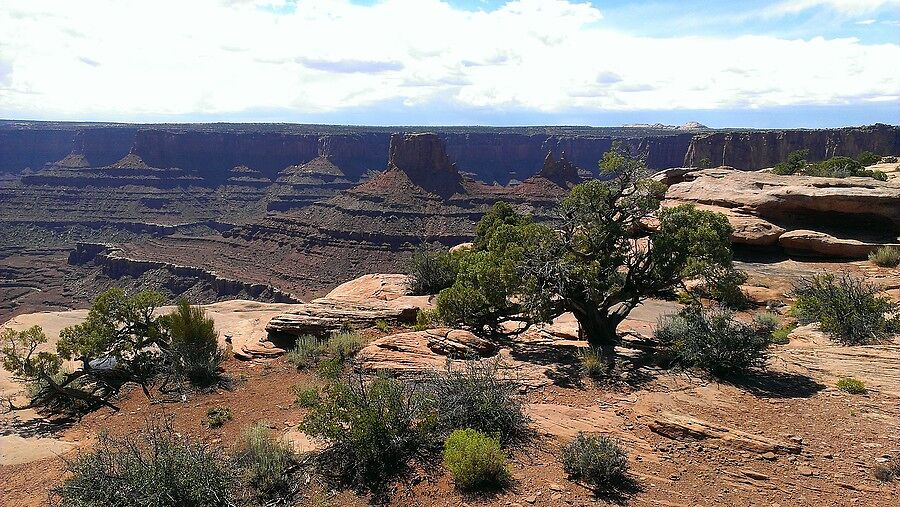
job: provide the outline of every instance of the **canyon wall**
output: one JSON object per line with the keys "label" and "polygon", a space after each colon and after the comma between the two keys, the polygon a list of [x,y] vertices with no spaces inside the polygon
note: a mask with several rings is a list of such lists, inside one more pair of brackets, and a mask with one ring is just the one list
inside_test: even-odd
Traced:
{"label": "canyon wall", "polygon": [[744,170],[753,170],[771,167],[784,160],[791,151],[809,149],[809,161],[819,161],[835,156],[855,156],[864,151],[870,151],[879,155],[897,155],[900,151],[900,127],[878,124],[870,126],[822,130],[794,130],[731,132],[719,132],[695,136],[690,145],[681,165],[686,167],[695,166],[703,159],[709,159],[714,166],[725,165]]}

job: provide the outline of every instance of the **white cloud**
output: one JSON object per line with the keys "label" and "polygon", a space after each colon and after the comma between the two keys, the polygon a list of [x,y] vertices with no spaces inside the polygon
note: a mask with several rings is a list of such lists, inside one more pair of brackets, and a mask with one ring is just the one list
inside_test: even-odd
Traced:
{"label": "white cloud", "polygon": [[852,15],[859,15],[875,11],[883,7],[900,5],[900,0],[785,0],[776,4],[769,9],[772,13],[784,14],[795,13],[819,7],[826,7],[843,14]]}
{"label": "white cloud", "polygon": [[860,25],[865,25],[863,26],[871,25],[877,22],[877,20],[875,19],[864,19],[866,20],[861,20],[856,22],[855,24]]}
{"label": "white cloud", "polygon": [[[112,0],[56,1],[6,0],[0,8],[0,62],[6,62],[6,88],[0,88],[0,110],[7,116],[114,117],[152,115],[228,114],[251,110],[283,110],[302,114],[364,109],[382,103],[446,107],[515,109],[546,112],[657,109],[701,109],[854,103],[900,96],[900,77],[887,62],[900,60],[900,44],[865,45],[854,39],[785,40],[770,36],[649,38],[631,35],[603,25],[601,12],[589,4],[562,1],[518,0],[492,11],[462,11],[438,0],[385,0],[366,7],[343,0],[298,0],[293,11],[283,1],[215,0],[123,2]],[[850,2],[818,0],[840,7]],[[890,1],[861,0],[868,5]]]}

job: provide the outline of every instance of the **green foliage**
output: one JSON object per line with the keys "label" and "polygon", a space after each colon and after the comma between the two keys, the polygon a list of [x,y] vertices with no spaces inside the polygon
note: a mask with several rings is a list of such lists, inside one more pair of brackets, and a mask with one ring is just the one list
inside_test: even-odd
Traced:
{"label": "green foliage", "polygon": [[836,386],[839,390],[856,395],[866,394],[867,390],[863,381],[853,378],[842,378],[837,382]]}
{"label": "green foliage", "polygon": [[234,504],[232,471],[227,458],[214,448],[178,435],[168,423],[152,424],[139,435],[116,438],[102,433],[95,449],[67,463],[70,475],[53,493],[62,505],[69,507],[182,507],[186,506],[207,507],[228,507]]}
{"label": "green foliage", "polygon": [[427,398],[412,385],[381,377],[368,384],[361,376],[351,378],[345,383],[332,383],[325,388],[320,403],[314,407],[301,424],[306,434],[324,439],[328,446],[318,453],[316,460],[320,474],[339,485],[362,487],[377,491],[406,468],[408,461],[433,440],[433,418],[429,416]]}
{"label": "green foliage", "polygon": [[484,215],[476,226],[475,231],[475,239],[473,243],[473,249],[476,251],[489,250],[492,242],[496,243],[498,237],[505,235],[510,231],[514,231],[522,227],[533,223],[531,217],[520,214],[510,205],[505,202],[501,201],[494,204],[488,212]]}
{"label": "green foliage", "polygon": [[423,310],[419,309],[416,314],[416,321],[413,327],[414,331],[422,331],[440,324],[441,318],[437,309],[427,310]]}
{"label": "green foliage", "polygon": [[446,440],[444,446],[444,464],[453,477],[457,487],[463,490],[486,490],[500,488],[508,482],[510,475],[506,462],[506,458],[501,448],[499,441],[472,429],[461,429],[453,432]]}
{"label": "green foliage", "polygon": [[705,308],[698,306],[689,306],[677,314],[663,317],[659,320],[655,334],[658,340],[673,351],[679,362],[685,366],[701,368],[717,376],[741,374],[754,367],[764,366],[767,355],[766,351],[769,344],[772,329],[768,323],[764,322],[760,325],[747,325],[735,319],[732,311],[722,307]]}
{"label": "green foliage", "polygon": [[215,429],[221,427],[228,421],[232,419],[232,413],[229,407],[210,407],[206,413],[206,426],[210,429]]}
{"label": "green foliage", "polygon": [[407,273],[410,278],[410,291],[416,295],[424,295],[435,294],[452,285],[456,278],[459,267],[459,257],[465,253],[452,254],[442,247],[428,247],[423,245],[414,252],[407,268]]}
{"label": "green foliage", "polygon": [[847,177],[868,177],[884,181],[888,178],[884,172],[865,169],[865,167],[878,162],[880,158],[869,152],[863,152],[855,159],[844,156],[838,156],[816,163],[809,163],[806,159],[809,154],[809,150],[801,150],[790,153],[787,160],[776,165],[771,172],[781,175],[803,174],[808,176],[842,178]]}
{"label": "green foliage", "polygon": [[797,326],[796,323],[790,323],[782,326],[773,331],[770,339],[771,343],[778,345],[784,345],[790,343],[789,335],[795,330]]}
{"label": "green foliage", "polygon": [[880,162],[881,158],[880,156],[876,155],[870,151],[863,151],[857,155],[857,160],[861,165],[865,167],[870,166],[876,164]]}
{"label": "green foliage", "polygon": [[431,411],[433,410],[437,429],[445,435],[455,430],[470,428],[495,437],[504,445],[525,439],[529,433],[529,419],[525,414],[522,400],[518,394],[518,384],[512,379],[501,374],[499,361],[467,361],[463,368],[455,370],[448,368],[432,377],[426,384]]}
{"label": "green foliage", "polygon": [[295,395],[295,404],[304,408],[311,408],[315,406],[320,402],[321,398],[318,386],[314,385],[297,385],[293,388]]}
{"label": "green foliage", "polygon": [[375,321],[375,328],[379,331],[383,333],[387,333],[390,329],[390,327],[388,323],[384,320],[380,319]]}
{"label": "green foliage", "polygon": [[176,311],[163,317],[162,324],[168,330],[170,339],[170,363],[174,373],[196,385],[207,386],[217,383],[221,378],[221,364],[225,359],[225,351],[218,344],[218,333],[215,328],[213,319],[207,317],[205,311],[200,306],[192,306],[185,300],[179,300]]}
{"label": "green foliage", "polygon": [[326,363],[325,369],[337,366],[339,371],[346,361],[354,355],[364,346],[366,341],[364,337],[358,333],[343,331],[334,333],[327,338],[322,339],[311,335],[302,335],[297,338],[294,348],[287,353],[287,360],[299,369],[312,368]]}
{"label": "green foliage", "polygon": [[790,175],[795,174],[805,169],[808,163],[806,159],[809,155],[809,150],[807,149],[790,152],[786,161],[776,164],[772,171],[774,173],[780,175]]}
{"label": "green foliage", "polygon": [[863,280],[858,279],[845,272],[837,276],[832,273],[823,273],[799,280],[795,285],[793,291],[797,298],[792,311],[801,323],[819,322],[821,329],[833,339],[845,345],[857,345],[882,341],[892,334],[900,331],[900,318],[897,314],[898,306],[887,297],[881,294],[877,287]]}
{"label": "green foliage", "polygon": [[713,165],[712,161],[708,158],[703,158],[698,162],[697,167],[701,169],[707,169],[713,167]]}
{"label": "green foliage", "polygon": [[255,497],[262,500],[285,499],[291,497],[296,484],[291,475],[293,468],[296,463],[296,457],[290,444],[275,435],[266,422],[259,422],[244,430],[236,446],[234,453],[234,459],[243,471],[244,482],[254,493]]}
{"label": "green foliage", "polygon": [[582,483],[599,492],[620,489],[629,484],[627,455],[617,440],[604,435],[589,436],[579,432],[575,439],[563,447],[561,458],[563,468],[571,480]]}
{"label": "green foliage", "polygon": [[882,267],[888,267],[892,268],[900,265],[900,249],[892,246],[883,246],[869,253],[868,259],[875,264]]}

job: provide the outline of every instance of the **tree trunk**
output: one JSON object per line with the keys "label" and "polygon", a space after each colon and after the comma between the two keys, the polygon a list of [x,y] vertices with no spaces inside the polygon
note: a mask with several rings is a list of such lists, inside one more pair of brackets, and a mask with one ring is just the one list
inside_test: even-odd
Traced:
{"label": "tree trunk", "polygon": [[608,312],[596,310],[585,312],[573,312],[579,324],[579,333],[582,339],[586,340],[590,346],[599,350],[605,361],[609,370],[613,368],[615,361],[615,346],[618,342],[618,336],[616,330],[619,321],[610,317]]}

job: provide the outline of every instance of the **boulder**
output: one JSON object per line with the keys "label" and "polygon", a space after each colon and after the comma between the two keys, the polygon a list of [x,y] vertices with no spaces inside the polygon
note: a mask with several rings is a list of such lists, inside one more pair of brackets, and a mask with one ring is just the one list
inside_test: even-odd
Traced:
{"label": "boulder", "polygon": [[444,368],[448,358],[480,358],[492,356],[497,352],[496,347],[489,341],[482,339],[467,331],[444,328],[436,328],[420,331],[398,333],[380,338],[370,343],[357,354],[356,361],[360,370],[372,372],[386,370],[399,374],[421,373]]}
{"label": "boulder", "polygon": [[[822,232],[801,229],[787,232],[778,237],[778,243],[787,253],[796,255],[854,259],[866,259],[869,253],[886,244],[884,243],[874,243],[853,239],[837,238],[826,233]],[[900,243],[892,245],[900,248]]]}
{"label": "boulder", "polygon": [[718,443],[742,450],[763,453],[767,452],[799,454],[802,448],[795,442],[788,443],[731,428],[686,415],[666,411],[660,414],[649,421],[648,425],[651,431],[674,440],[714,440]]}

